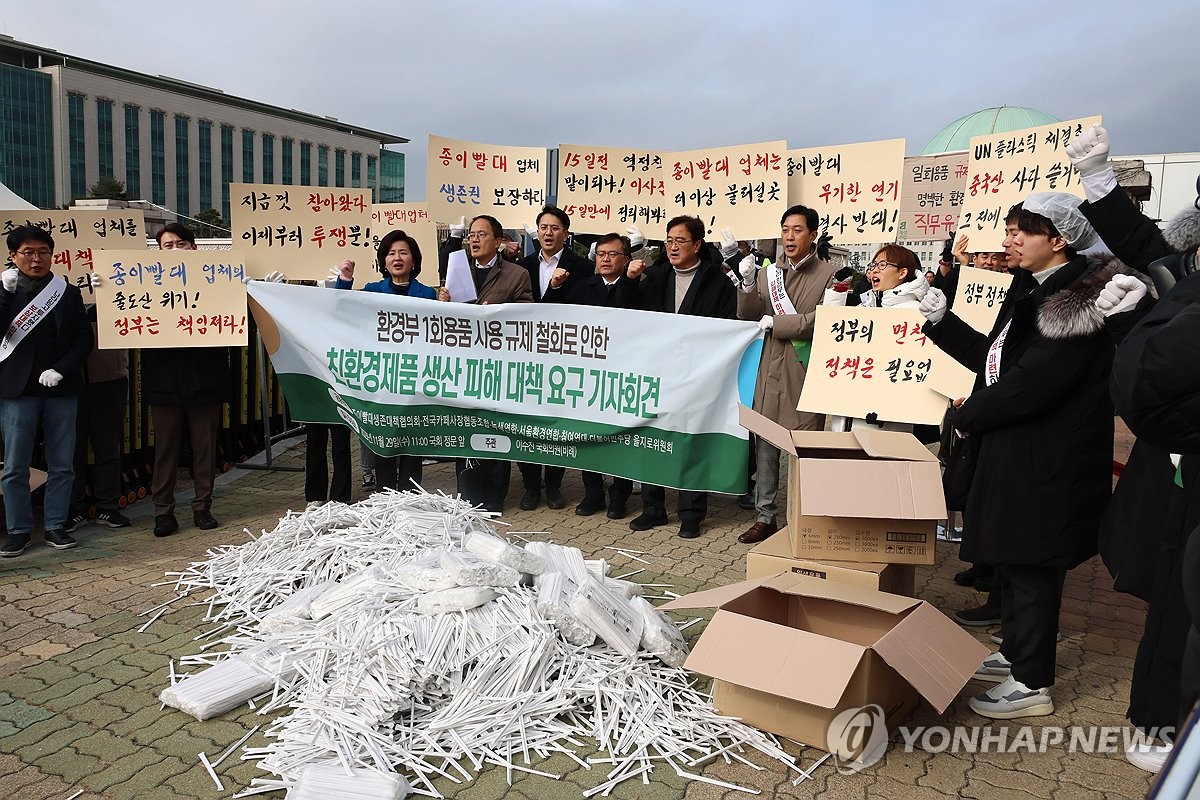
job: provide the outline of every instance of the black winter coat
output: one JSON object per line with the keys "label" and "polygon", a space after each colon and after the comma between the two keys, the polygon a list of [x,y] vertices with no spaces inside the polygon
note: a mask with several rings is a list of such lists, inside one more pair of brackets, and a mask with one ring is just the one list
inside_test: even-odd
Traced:
{"label": "black winter coat", "polygon": [[[94,342],[92,327],[87,317],[80,290],[68,282],[63,295],[46,317],[29,332],[8,358],[0,362],[0,398],[13,398],[25,395],[36,396],[67,396],[80,394],[83,386],[83,367]],[[41,290],[31,292],[18,288],[14,294],[0,288],[0,337],[7,330],[17,316]],[[37,380],[46,369],[54,369],[64,377],[55,388],[44,387]]]}
{"label": "black winter coat", "polygon": [[[727,319],[737,319],[736,289],[725,273],[719,255],[713,257],[711,248],[701,248],[698,270],[679,309],[679,314]],[[621,281],[618,285],[616,304],[620,307],[668,313],[675,313],[675,275],[673,267],[665,260],[646,268],[639,281]]]}
{"label": "black winter coat", "polygon": [[594,272],[594,265],[588,260],[577,255],[568,242],[559,258],[558,266],[568,271],[568,276],[561,286],[548,288],[544,296],[541,292],[540,265],[540,252],[535,252],[517,262],[529,272],[533,294],[536,302],[546,302],[559,303],[570,302],[569,296],[577,282]]}
{"label": "black winter coat", "polygon": [[148,348],[141,350],[143,396],[151,405],[171,405],[193,407],[223,402],[230,393],[231,374],[228,347],[197,347],[193,348]]}
{"label": "black winter coat", "polygon": [[[979,334],[950,311],[940,323],[923,327],[932,341],[978,375],[973,394],[949,418],[956,429],[979,438],[978,460],[964,515],[978,535],[977,561],[997,565],[1016,564],[1073,567],[1095,554],[1098,526],[1110,495],[1113,440],[1113,413],[1107,390],[1113,348],[1093,301],[1112,273],[1094,271],[1084,257],[1076,257],[1039,285],[1031,272],[1019,270],[990,335]],[[999,379],[989,387],[985,383],[988,350],[1011,320],[999,363]]]}

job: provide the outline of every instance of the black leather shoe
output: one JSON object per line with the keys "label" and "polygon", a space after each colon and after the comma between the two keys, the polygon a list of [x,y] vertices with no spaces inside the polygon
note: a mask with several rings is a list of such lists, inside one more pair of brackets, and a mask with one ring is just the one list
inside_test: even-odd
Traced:
{"label": "black leather shoe", "polygon": [[583,516],[591,516],[604,509],[605,507],[603,500],[596,500],[585,497],[576,507],[575,511],[576,515]]}
{"label": "black leather shoe", "polygon": [[178,522],[174,514],[166,514],[164,515],[156,515],[153,532],[155,537],[165,537],[177,531],[179,527]]}
{"label": "black leather shoe", "polygon": [[527,489],[524,493],[519,504],[519,509],[528,511],[536,509],[540,503],[541,495],[540,490],[536,489]]}
{"label": "black leather shoe", "polygon": [[77,546],[77,541],[62,529],[52,529],[44,531],[44,540],[46,544],[56,549],[69,549]]}
{"label": "black leather shoe", "polygon": [[546,497],[547,507],[554,510],[565,509],[566,502],[558,486],[553,488],[547,487],[546,492]]}
{"label": "black leather shoe", "polygon": [[220,524],[212,515],[208,509],[194,511],[193,516],[195,525],[202,530],[210,530],[218,528]]}
{"label": "black leather shoe", "polygon": [[699,520],[682,520],[678,534],[679,538],[689,539],[696,538],[701,535],[700,524]]}
{"label": "black leather shoe", "polygon": [[656,515],[651,512],[644,512],[629,522],[629,528],[636,531],[643,531],[667,524],[668,520],[665,514],[660,515]]}

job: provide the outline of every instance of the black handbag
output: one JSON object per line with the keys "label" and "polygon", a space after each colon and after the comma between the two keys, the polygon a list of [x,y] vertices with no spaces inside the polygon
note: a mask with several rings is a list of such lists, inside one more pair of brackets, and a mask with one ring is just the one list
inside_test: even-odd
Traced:
{"label": "black handbag", "polygon": [[950,406],[947,411],[942,423],[941,445],[939,451],[939,460],[944,469],[942,479],[947,509],[953,511],[964,511],[973,479],[978,455],[978,437],[959,435],[953,424],[954,407]]}

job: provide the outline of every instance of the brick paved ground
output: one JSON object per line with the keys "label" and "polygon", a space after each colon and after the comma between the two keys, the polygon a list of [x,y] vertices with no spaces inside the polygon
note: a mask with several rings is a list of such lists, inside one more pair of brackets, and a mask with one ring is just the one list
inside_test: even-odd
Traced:
{"label": "brick paved ground", "polygon": [[[213,508],[223,527],[205,534],[187,525],[173,538],[154,539],[150,507],[144,502],[129,510],[135,525],[119,532],[95,526],[80,529],[78,549],[58,552],[37,544],[21,558],[0,562],[0,798],[64,800],[82,789],[80,797],[131,800],[231,797],[259,773],[251,763],[228,760],[218,768],[227,788],[219,793],[197,760],[197,753],[218,754],[263,719],[248,708],[202,724],[174,709],[160,710],[156,696],[167,681],[167,658],[197,651],[193,638],[202,632],[200,609],[186,608],[159,618],[144,634],[136,632],[147,620],[137,614],[173,596],[169,586],[155,586],[165,572],[202,557],[207,547],[245,541],[244,529],[269,529],[288,507],[302,507],[302,479],[299,473],[233,471],[220,479]],[[1142,797],[1150,785],[1148,776],[1125,762],[1120,750],[1105,755],[1068,752],[1064,747],[1042,754],[905,753],[896,736],[884,761],[857,775],[843,776],[826,763],[810,781],[797,788],[776,764],[757,771],[743,765],[710,765],[705,774],[784,797],[855,798],[995,798],[1022,795],[1054,799]],[[1094,559],[1067,577],[1055,699],[1057,715],[1033,721],[1035,725],[1123,725],[1133,658],[1144,617],[1143,603],[1111,591],[1107,571]],[[577,474],[569,474],[564,488],[571,505],[564,511],[505,512],[514,530],[554,531],[556,539],[598,555],[606,544],[644,551],[649,572],[662,574],[685,590],[701,585],[729,583],[743,577],[745,547],[735,540],[752,518],[729,498],[715,496],[701,539],[677,539],[674,527],[638,533],[604,517],[577,518],[571,511],[581,492]],[[508,788],[503,769],[488,769],[472,785],[443,787],[447,795],[463,799],[574,797],[603,779],[560,756],[544,768],[566,774],[562,782],[522,775]],[[976,601],[973,591],[954,586],[950,578],[960,566],[953,546],[944,546],[936,566],[917,570],[917,595],[948,611]],[[613,796],[663,799],[735,797],[741,794],[702,783],[688,783],[660,769],[649,786],[628,781]],[[988,687],[972,682],[941,719],[924,704],[909,724],[981,724],[965,705],[968,695]],[[427,468],[427,489],[453,491],[451,465]],[[283,453],[278,463],[302,464],[302,443]],[[802,753],[806,766],[819,754],[810,749]],[[511,503],[520,497],[516,470]],[[263,744],[261,732],[249,744]]]}

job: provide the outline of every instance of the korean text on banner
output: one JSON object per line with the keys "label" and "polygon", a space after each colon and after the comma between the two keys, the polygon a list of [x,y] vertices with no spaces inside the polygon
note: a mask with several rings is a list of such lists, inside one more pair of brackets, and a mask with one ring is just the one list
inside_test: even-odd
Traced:
{"label": "korean text on banner", "polygon": [[948,238],[957,230],[959,213],[962,205],[968,170],[968,156],[966,151],[928,156],[904,158],[904,180],[902,188],[899,221],[897,225],[897,242],[905,242],[935,240]]}
{"label": "korean text on banner", "polygon": [[800,410],[864,418],[874,412],[881,421],[936,424],[943,418],[947,399],[925,384],[937,376],[940,386],[950,386],[960,398],[969,395],[975,375],[941,350],[920,331],[925,319],[917,309],[817,306],[810,363],[798,406]]}
{"label": "korean text on banner", "polygon": [[970,267],[962,267],[960,271],[958,287],[954,302],[953,312],[977,331],[986,334],[990,333],[1014,278],[1011,274],[991,271]]}
{"label": "korean text on banner", "polygon": [[470,218],[483,214],[493,216],[506,228],[519,230],[526,224],[533,225],[538,211],[546,204],[546,149],[538,147],[514,147],[463,141],[430,135],[428,139],[427,181],[427,205],[434,222],[457,223],[460,217]]}
{"label": "korean text on banner", "polygon": [[96,289],[97,329],[100,349],[167,347],[246,346],[248,337],[244,262],[239,252],[170,250],[166,251],[97,251],[95,270],[103,279]]}
{"label": "korean text on banner", "polygon": [[636,225],[648,232],[662,230],[668,218],[665,208],[666,197],[661,154],[655,151],[567,144],[559,144],[557,203],[571,218],[573,232],[593,234],[624,233],[627,227]]}
{"label": "korean text on banner", "polygon": [[788,204],[803,204],[817,211],[820,216],[821,232],[831,234],[836,245],[878,244],[896,241],[903,182],[905,139],[881,141],[792,150],[788,151]]}
{"label": "korean text on banner", "polygon": [[788,206],[786,141],[760,143],[662,154],[668,216],[683,214],[696,216],[704,223],[710,239],[719,237],[720,228],[730,228],[739,239],[771,238],[779,235],[779,219]]}
{"label": "korean text on banner", "polygon": [[[95,252],[102,249],[147,250],[147,237],[143,211],[129,209],[109,210],[0,211],[0,234],[6,235],[18,226],[33,225],[49,232],[54,240],[53,272],[80,288],[86,303],[93,302],[87,274],[93,270]],[[6,253],[4,269],[13,266]]]}
{"label": "korean text on banner", "polygon": [[972,138],[970,142],[967,184],[958,229],[970,236],[970,247],[973,252],[1000,252],[1004,236],[1004,220],[1009,208],[1034,193],[1051,191],[1065,192],[1084,197],[1077,173],[1065,152],[1066,145],[1085,130],[1102,121],[1100,115],[1014,131]]}
{"label": "korean text on banner", "polygon": [[253,282],[249,287],[252,309],[296,420],[349,425],[377,454],[498,458],[584,469],[677,488],[735,493],[746,491],[746,431],[738,424],[738,371],[757,368],[758,327],[746,322],[592,307],[585,322],[568,306],[552,304],[506,304],[483,306],[356,292]]}
{"label": "korean text on banner", "polygon": [[[391,230],[401,230],[417,241],[422,255],[422,275],[419,279],[426,283],[436,271],[438,252],[438,236],[436,224],[428,215],[426,203],[402,203],[372,204],[371,211],[372,265],[380,242]],[[356,284],[377,279],[373,270],[356,275]]]}
{"label": "korean text on banner", "polygon": [[375,258],[371,237],[371,190],[367,188],[344,188],[232,183],[230,187],[232,244],[244,255],[247,274],[260,279],[273,271],[281,271],[291,280],[323,280],[329,277],[330,268],[346,258],[371,264]]}

